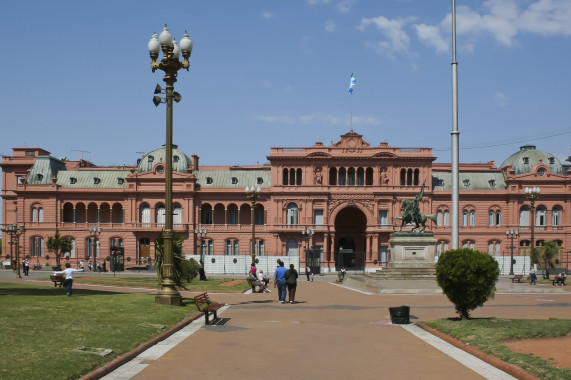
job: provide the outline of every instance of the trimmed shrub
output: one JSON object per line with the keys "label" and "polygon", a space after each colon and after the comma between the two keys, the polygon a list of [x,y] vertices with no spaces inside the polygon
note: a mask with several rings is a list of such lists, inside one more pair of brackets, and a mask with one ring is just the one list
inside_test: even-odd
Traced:
{"label": "trimmed shrub", "polygon": [[195,259],[191,258],[190,259],[181,261],[181,274],[184,279],[186,279],[186,281],[190,283],[198,274],[201,267],[199,263],[195,260]]}
{"label": "trimmed shrub", "polygon": [[465,248],[464,249],[450,250],[441,255],[436,265],[436,275],[438,284],[451,302],[455,305],[456,311],[459,315],[461,319],[469,319],[471,311],[481,306],[489,299],[494,297],[496,288],[495,286],[500,274],[499,264],[491,255]]}

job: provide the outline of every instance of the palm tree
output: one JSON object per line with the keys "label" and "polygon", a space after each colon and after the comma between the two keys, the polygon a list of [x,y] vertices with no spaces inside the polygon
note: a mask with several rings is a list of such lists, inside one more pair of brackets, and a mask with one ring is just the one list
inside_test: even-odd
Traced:
{"label": "palm tree", "polygon": [[[182,248],[184,240],[184,235],[180,234],[174,234],[172,243],[173,265],[173,269],[175,286],[179,289],[187,289],[183,283],[183,273],[182,262],[184,258],[182,254]],[[155,241],[156,254],[155,261],[156,270],[158,277],[159,286],[162,282],[162,269],[163,263],[164,241],[164,231],[161,231],[158,237]]]}
{"label": "palm tree", "polygon": [[56,258],[56,266],[59,271],[61,269],[60,260],[60,253],[70,252],[73,248],[73,244],[70,238],[61,238],[58,232],[56,232],[55,236],[48,238],[47,245],[48,250],[54,253]]}
{"label": "palm tree", "polygon": [[555,240],[550,240],[545,242],[541,256],[543,261],[545,270],[544,277],[545,279],[549,279],[549,269],[554,267],[550,261],[559,255],[560,247]]}

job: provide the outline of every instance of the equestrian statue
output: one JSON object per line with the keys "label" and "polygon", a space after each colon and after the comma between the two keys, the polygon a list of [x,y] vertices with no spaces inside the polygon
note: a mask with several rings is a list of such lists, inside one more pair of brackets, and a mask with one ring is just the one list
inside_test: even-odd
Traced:
{"label": "equestrian statue", "polygon": [[[402,223],[399,231],[401,231],[406,224],[413,223],[416,225],[412,228],[411,232],[424,232],[426,227],[426,223],[428,219],[432,220],[435,224],[437,221],[435,215],[426,215],[420,212],[419,206],[419,202],[422,200],[425,186],[426,179],[422,187],[420,193],[416,195],[412,201],[411,200],[403,199],[401,203],[401,208],[403,211],[401,216],[395,218],[402,220]],[[418,230],[421,224],[423,229]]]}

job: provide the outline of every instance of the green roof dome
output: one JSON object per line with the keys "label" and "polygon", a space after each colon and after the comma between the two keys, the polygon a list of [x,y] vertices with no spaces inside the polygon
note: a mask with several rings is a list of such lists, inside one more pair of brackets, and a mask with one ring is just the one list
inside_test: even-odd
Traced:
{"label": "green roof dome", "polygon": [[[144,172],[151,171],[155,165],[161,162],[165,163],[166,149],[164,145],[159,149],[154,150],[146,155],[139,161],[137,170],[139,173]],[[177,171],[183,173],[187,173],[187,169],[191,166],[191,159],[175,145],[173,143],[172,154],[173,158],[172,163],[172,170]]]}
{"label": "green roof dome", "polygon": [[525,145],[520,147],[520,151],[513,154],[504,161],[501,167],[505,167],[511,165],[517,175],[529,173],[534,166],[538,164],[541,159],[542,163],[550,169],[551,173],[555,174],[564,175],[565,173],[562,164],[556,157],[549,153],[538,150],[536,150],[536,146],[532,145]]}

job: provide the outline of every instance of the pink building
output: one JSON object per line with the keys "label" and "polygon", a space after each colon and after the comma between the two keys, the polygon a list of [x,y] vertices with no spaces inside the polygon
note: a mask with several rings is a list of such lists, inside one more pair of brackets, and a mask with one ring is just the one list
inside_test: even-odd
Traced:
{"label": "pink building", "polygon": [[[299,266],[305,266],[305,250],[310,244],[314,249],[315,264],[323,271],[333,271],[340,266],[365,268],[369,272],[385,265],[388,259],[390,234],[401,227],[394,218],[401,215],[401,199],[412,199],[427,181],[420,212],[437,215],[438,225],[429,224],[428,230],[437,238],[437,254],[449,249],[451,230],[451,164],[437,164],[431,148],[396,148],[385,142],[372,146],[352,130],[327,147],[321,141],[310,147],[292,148],[271,148],[267,164],[259,166],[201,166],[197,155],[188,156],[177,148],[173,149],[173,214],[175,231],[184,234],[183,254],[191,255],[224,256],[249,257],[251,248],[251,204],[243,191],[247,185],[261,188],[254,215],[257,256],[299,256]],[[74,240],[74,251],[67,253],[72,261],[87,260],[95,254],[104,260],[115,247],[124,247],[127,268],[154,259],[154,243],[165,222],[164,191],[165,148],[160,148],[145,155],[135,167],[102,167],[83,160],[73,161],[55,158],[42,148],[13,148],[13,156],[2,156],[2,227],[14,224],[26,226],[19,240],[21,253],[30,256],[33,265],[54,264],[53,255],[46,251],[46,240],[57,232]],[[525,187],[541,187],[541,196],[535,203],[535,244],[541,246],[546,240],[557,240],[562,247],[561,261],[565,261],[571,246],[570,234],[571,179],[565,166],[554,156],[528,145],[512,155],[498,168],[493,164],[460,164],[460,244],[494,255],[499,261],[511,254],[511,240],[506,234],[506,229],[518,229],[514,252],[515,256],[528,255],[530,246],[530,203],[525,194]],[[10,256],[10,234],[3,232],[3,260]],[[207,229],[207,234],[198,235],[194,230]],[[312,234],[302,234],[302,230],[309,230]]]}

